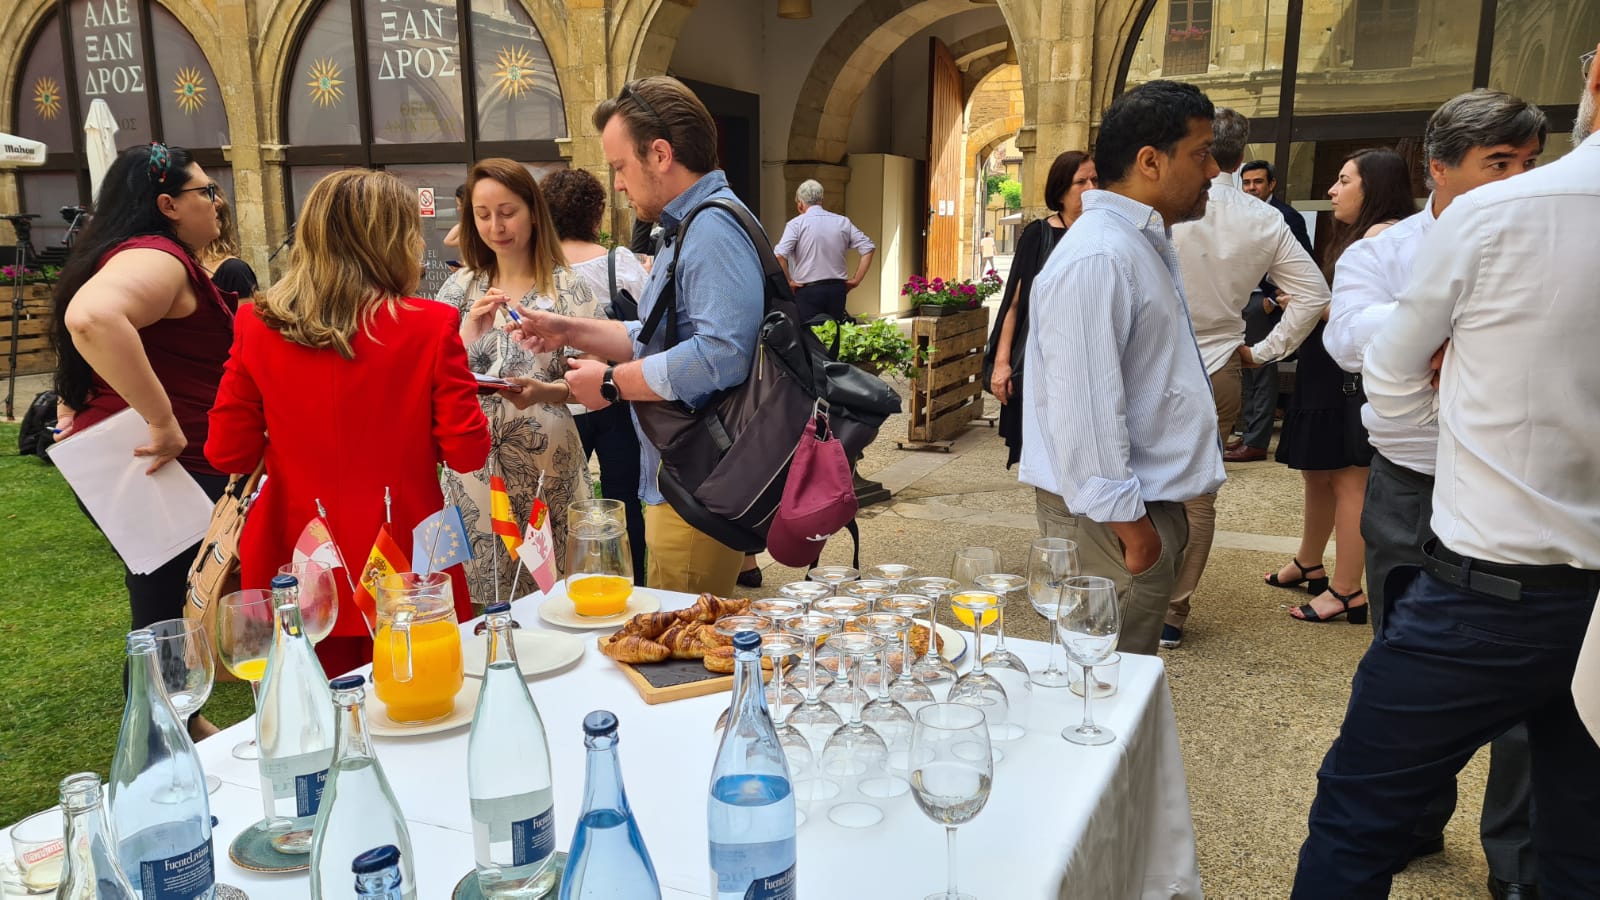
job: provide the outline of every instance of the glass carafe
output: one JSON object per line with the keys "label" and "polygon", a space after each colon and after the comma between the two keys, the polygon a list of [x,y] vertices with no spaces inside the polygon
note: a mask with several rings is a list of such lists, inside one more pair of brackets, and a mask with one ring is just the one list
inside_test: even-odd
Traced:
{"label": "glass carafe", "polygon": [[460,636],[449,577],[443,573],[420,574],[408,572],[383,576],[378,583],[378,622],[374,645],[372,677],[374,690],[391,720],[405,724],[419,724],[438,720],[451,715],[464,679]]}
{"label": "glass carafe", "polygon": [[568,508],[566,591],[578,615],[597,617],[615,616],[623,612],[633,589],[632,555],[626,527],[625,508],[621,500],[591,499],[571,503]]}

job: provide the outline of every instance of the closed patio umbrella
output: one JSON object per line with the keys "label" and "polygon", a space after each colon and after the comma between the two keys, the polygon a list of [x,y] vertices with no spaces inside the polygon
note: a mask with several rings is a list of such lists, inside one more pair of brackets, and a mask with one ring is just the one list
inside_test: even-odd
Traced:
{"label": "closed patio umbrella", "polygon": [[84,127],[86,139],[85,146],[90,174],[92,197],[97,198],[100,184],[118,154],[115,138],[119,126],[104,99],[96,99],[92,101]]}

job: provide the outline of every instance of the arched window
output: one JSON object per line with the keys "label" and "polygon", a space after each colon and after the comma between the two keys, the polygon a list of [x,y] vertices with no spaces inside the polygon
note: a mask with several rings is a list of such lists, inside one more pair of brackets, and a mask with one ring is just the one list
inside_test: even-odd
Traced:
{"label": "arched window", "polygon": [[561,164],[557,141],[567,136],[565,113],[555,69],[541,33],[518,0],[327,0],[306,22],[299,36],[281,103],[289,175],[285,180],[289,208],[296,211],[314,181],[341,167],[358,166],[389,169],[418,189],[428,248],[428,264],[421,293],[431,296],[448,275],[443,237],[458,220],[453,195],[473,160],[494,156],[515,158],[536,171]]}
{"label": "arched window", "polygon": [[42,251],[59,244],[68,224],[56,213],[61,207],[90,203],[83,125],[94,99],[105,99],[119,128],[114,139],[119,150],[159,139],[189,149],[208,174],[232,197],[232,176],[222,150],[230,141],[226,115],[213,69],[187,29],[163,6],[151,0],[60,0],[27,45],[14,100],[16,134],[45,142],[50,152],[44,167],[17,170],[23,210],[43,214],[34,229],[34,246]]}

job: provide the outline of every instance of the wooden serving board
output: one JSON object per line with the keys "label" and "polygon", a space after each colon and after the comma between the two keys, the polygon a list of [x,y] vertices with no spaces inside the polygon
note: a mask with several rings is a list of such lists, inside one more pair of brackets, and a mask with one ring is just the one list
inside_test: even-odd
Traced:
{"label": "wooden serving board", "polygon": [[[709,672],[700,659],[670,659],[663,662],[632,664],[612,660],[623,672],[647,704],[653,705],[732,690],[733,676]],[[763,681],[771,680],[770,670],[763,669]]]}

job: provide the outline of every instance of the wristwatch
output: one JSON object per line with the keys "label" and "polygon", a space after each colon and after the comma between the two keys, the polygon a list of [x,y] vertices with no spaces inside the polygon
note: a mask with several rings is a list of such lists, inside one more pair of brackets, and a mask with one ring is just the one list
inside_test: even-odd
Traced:
{"label": "wristwatch", "polygon": [[621,401],[620,391],[614,383],[615,366],[608,366],[603,376],[599,391],[603,399],[610,403]]}

